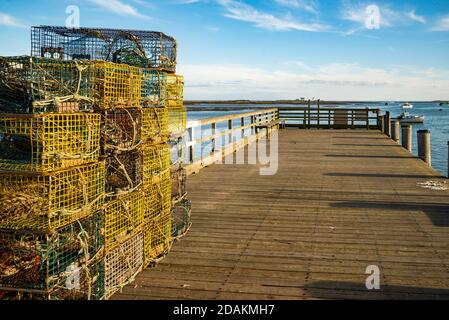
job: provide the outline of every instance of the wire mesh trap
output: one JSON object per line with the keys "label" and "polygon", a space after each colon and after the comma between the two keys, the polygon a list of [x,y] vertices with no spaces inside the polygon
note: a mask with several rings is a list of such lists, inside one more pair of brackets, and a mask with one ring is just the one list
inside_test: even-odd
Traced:
{"label": "wire mesh trap", "polygon": [[143,167],[143,185],[145,188],[150,186],[155,183],[160,181],[163,175],[170,171],[170,148],[169,144],[165,143],[166,144],[152,145],[142,145]]}
{"label": "wire mesh trap", "polygon": [[142,110],[143,114],[142,129],[142,139],[145,143],[152,144],[157,144],[166,143],[170,135],[169,129],[168,108],[162,107],[155,107],[151,108],[145,108]]}
{"label": "wire mesh trap", "polygon": [[101,214],[97,213],[52,232],[46,233],[40,233],[23,230],[19,231],[1,230],[0,235],[0,290],[6,290],[39,291],[40,295],[45,295],[56,289],[60,292],[55,296],[68,297],[83,295],[87,296],[87,286],[92,286],[92,277],[85,272],[83,277],[82,270],[90,267],[99,257],[98,253],[103,249],[104,239],[101,233],[103,226],[103,219]]}
{"label": "wire mesh trap", "polygon": [[96,161],[100,154],[100,116],[96,114],[78,113],[69,113],[65,114],[27,115],[18,115],[6,114],[0,115],[0,171],[47,172],[59,169],[63,169]]}
{"label": "wire mesh trap", "polygon": [[118,199],[108,203],[104,210],[105,220],[105,247],[107,251],[121,243],[123,243],[144,221],[144,212],[147,207],[147,198],[144,192],[136,191]]}
{"label": "wire mesh trap", "polygon": [[186,129],[187,115],[186,108],[184,107],[169,107],[168,109],[169,127],[169,132],[173,135],[183,135]]}
{"label": "wire mesh trap", "polygon": [[173,205],[172,214],[172,239],[179,239],[187,233],[190,228],[191,224],[191,201],[185,198]]}
{"label": "wire mesh trap", "polygon": [[105,178],[105,172],[104,161],[47,174],[37,175],[9,174],[0,174],[0,220],[0,229],[13,229],[54,230],[86,216],[100,208],[104,202]]}
{"label": "wire mesh trap", "polygon": [[127,152],[113,153],[106,158],[106,186],[107,198],[113,198],[137,190],[142,184],[143,177],[142,166],[142,152],[138,149],[136,150]]}
{"label": "wire mesh trap", "polygon": [[135,149],[141,144],[142,130],[142,111],[139,107],[134,109],[115,109],[107,110],[102,112],[101,131],[101,138],[102,154],[106,154],[110,151],[130,151]]}
{"label": "wire mesh trap", "polygon": [[187,173],[185,169],[181,168],[172,167],[171,170],[171,193],[172,203],[175,203],[179,201],[183,198],[185,197],[187,191],[186,189]]}
{"label": "wire mesh trap", "polygon": [[144,237],[142,231],[139,232],[131,237],[126,241],[110,251],[106,254],[104,262],[105,264],[105,295],[106,299],[110,297],[129,283],[133,282],[138,273],[142,270],[143,264],[143,257]]}
{"label": "wire mesh trap", "polygon": [[93,109],[94,73],[90,63],[79,61],[65,61],[50,59],[45,59],[26,56],[19,57],[0,57],[0,112],[9,113],[26,113],[67,112],[88,111]]}
{"label": "wire mesh trap", "polygon": [[166,255],[170,250],[172,240],[171,236],[172,230],[172,219],[170,210],[167,210],[155,218],[147,222],[144,227],[144,266],[145,268],[156,262]]}
{"label": "wire mesh trap", "polygon": [[171,152],[171,165],[172,169],[181,169],[183,166],[185,161],[186,155],[186,141],[184,136],[180,137],[176,138],[172,137],[169,141]]}
{"label": "wire mesh trap", "polygon": [[179,107],[183,106],[184,102],[184,77],[180,75],[172,74],[166,74],[166,81],[165,79],[166,87],[166,106],[171,107]]}
{"label": "wire mesh trap", "polygon": [[168,170],[161,175],[160,175],[158,180],[145,189],[146,207],[144,212],[144,216],[145,220],[152,220],[163,212],[168,211],[171,207],[171,190],[170,171]]}
{"label": "wire mesh trap", "polygon": [[165,83],[166,79],[166,73],[157,70],[147,69],[141,69],[142,75],[141,95],[142,107],[165,106],[166,102],[166,87]]}
{"label": "wire mesh trap", "polygon": [[127,64],[144,68],[150,68],[163,69],[171,72],[175,72],[176,62],[176,53],[177,45],[175,39],[160,32],[146,31],[91,28],[71,28],[47,26],[37,26],[32,28],[32,55],[40,57],[49,57],[67,60],[75,59],[82,60],[102,60]]}

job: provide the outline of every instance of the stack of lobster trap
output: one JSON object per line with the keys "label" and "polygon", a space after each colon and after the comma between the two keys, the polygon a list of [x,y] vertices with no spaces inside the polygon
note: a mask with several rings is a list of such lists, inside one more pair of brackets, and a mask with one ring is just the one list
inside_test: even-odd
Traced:
{"label": "stack of lobster trap", "polygon": [[183,104],[183,78],[175,74],[176,58],[176,43],[174,39],[158,32],[99,29],[76,29],[43,26],[32,28],[32,55],[24,57],[0,57],[0,247],[0,298],[67,299],[106,299],[132,281],[139,272],[163,258],[169,251],[173,240],[187,232],[190,224],[190,203],[186,198],[183,158],[186,113]]}

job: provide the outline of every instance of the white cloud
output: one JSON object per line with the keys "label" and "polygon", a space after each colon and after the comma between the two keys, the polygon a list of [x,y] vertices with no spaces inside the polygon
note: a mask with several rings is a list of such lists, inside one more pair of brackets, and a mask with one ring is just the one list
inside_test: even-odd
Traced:
{"label": "white cloud", "polygon": [[449,15],[446,15],[437,21],[437,23],[433,26],[431,30],[434,31],[449,31]]}
{"label": "white cloud", "polygon": [[296,99],[302,96],[313,96],[329,100],[422,100],[447,99],[447,87],[449,87],[449,70],[439,70],[431,68],[406,67],[396,66],[388,69],[364,67],[356,64],[344,64],[338,63],[319,66],[309,66],[301,62],[291,62],[298,65],[297,72],[292,71],[292,65],[285,71],[281,69],[272,72],[264,69],[240,65],[179,65],[179,72],[185,75],[186,83],[186,99]]}
{"label": "white cloud", "polygon": [[261,28],[278,31],[289,31],[294,30],[315,32],[319,31],[323,31],[327,29],[327,26],[315,23],[310,24],[306,23],[302,23],[286,18],[278,18],[271,14],[261,12],[251,6],[239,1],[231,0],[217,0],[218,3],[224,7],[226,11],[225,16],[232,19],[254,23],[255,26]]}
{"label": "white cloud", "polygon": [[407,17],[408,17],[412,20],[419,23],[426,24],[427,22],[426,18],[422,16],[417,15],[415,10],[409,11],[411,12],[406,13]]}
{"label": "white cloud", "polygon": [[0,12],[0,25],[11,27],[14,27],[23,28],[27,26],[12,16],[5,13]]}
{"label": "white cloud", "polygon": [[317,13],[318,9],[317,8],[318,6],[316,0],[274,0],[279,4],[288,7],[300,9],[302,9],[309,12],[316,13]]}
{"label": "white cloud", "polygon": [[91,2],[111,12],[113,12],[120,15],[124,15],[137,17],[144,18],[148,18],[148,17],[142,14],[136,9],[130,5],[122,2],[118,0],[88,0]]}

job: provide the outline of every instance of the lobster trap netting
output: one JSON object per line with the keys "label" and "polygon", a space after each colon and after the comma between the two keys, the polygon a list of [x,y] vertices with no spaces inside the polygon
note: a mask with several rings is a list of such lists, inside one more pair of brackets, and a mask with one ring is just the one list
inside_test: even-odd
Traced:
{"label": "lobster trap netting", "polygon": [[96,161],[100,154],[100,116],[96,114],[78,113],[69,113],[65,114],[27,115],[0,115],[0,170],[4,171],[41,172],[48,172],[54,170],[67,168],[91,162]]}
{"label": "lobster trap netting", "polygon": [[156,181],[145,189],[146,205],[144,213],[145,220],[150,220],[154,218],[167,210],[171,209],[171,190],[170,171],[168,170],[159,176],[158,181]]}
{"label": "lobster trap netting", "polygon": [[103,110],[118,108],[136,108],[140,107],[141,101],[141,69],[124,64],[118,64],[102,61],[94,61],[95,76],[94,99],[96,108]]}
{"label": "lobster trap netting", "polygon": [[184,136],[180,137],[176,138],[172,137],[169,141],[171,152],[171,165],[172,169],[182,169],[185,161],[186,155],[186,141]]}
{"label": "lobster trap netting", "polygon": [[90,63],[79,61],[64,61],[24,56],[20,57],[0,57],[0,112],[9,113],[22,113],[73,112],[89,110],[93,110],[94,73]]}
{"label": "lobster trap netting", "polygon": [[54,230],[86,216],[100,208],[104,202],[105,186],[105,169],[103,161],[92,164],[46,174],[38,175],[6,174],[0,174],[0,225],[0,229],[13,229]]}
{"label": "lobster trap netting", "polygon": [[172,167],[171,172],[171,191],[172,203],[175,203],[179,201],[183,198],[184,198],[187,192],[186,187],[187,177],[187,173],[185,169],[181,168]]}
{"label": "lobster trap netting", "polygon": [[159,144],[167,142],[170,135],[169,129],[168,108],[162,107],[155,107],[151,108],[145,108],[142,110],[143,114],[142,127],[142,140],[147,143],[152,144]]}
{"label": "lobster trap netting", "polygon": [[143,169],[143,185],[145,188],[161,180],[161,176],[170,171],[170,147],[168,143],[163,144],[155,145],[142,145]]}
{"label": "lobster trap netting", "polygon": [[127,152],[115,153],[110,154],[106,159],[106,194],[108,198],[119,196],[137,190],[142,184],[143,177],[142,152],[138,149],[136,150]]}
{"label": "lobster trap netting", "polygon": [[145,192],[136,191],[109,203],[104,207],[105,223],[104,231],[105,235],[105,247],[107,251],[119,244],[124,242],[144,221],[144,212],[147,206],[147,198],[144,193]]}
{"label": "lobster trap netting", "polygon": [[129,283],[133,282],[138,273],[142,270],[143,264],[143,256],[144,238],[142,230],[135,235],[131,237],[126,241],[110,251],[106,254],[104,262],[105,264],[105,295],[106,299],[110,297]]}
{"label": "lobster trap netting", "polygon": [[137,108],[135,109],[114,109],[103,111],[102,115],[101,132],[101,144],[103,151],[104,155],[110,151],[130,151],[136,149],[141,142],[142,130],[142,110]]}
{"label": "lobster trap netting", "polygon": [[142,75],[141,95],[142,107],[164,106],[166,102],[166,87],[165,85],[166,73],[157,70],[141,69]]}
{"label": "lobster trap netting", "polygon": [[66,60],[102,60],[132,65],[137,67],[163,69],[174,73],[176,66],[176,53],[177,45],[175,39],[160,32],[129,30],[104,29],[98,28],[71,28],[47,26],[32,27],[32,42],[31,47],[33,56],[58,58]]}
{"label": "lobster trap netting", "polygon": [[191,224],[191,201],[185,198],[175,204],[174,205],[172,211],[172,239],[179,239],[187,233],[190,228]]}
{"label": "lobster trap netting", "polygon": [[166,210],[158,216],[151,220],[147,222],[144,226],[144,266],[145,268],[156,262],[166,255],[170,251],[172,240],[171,233],[172,235],[172,219],[170,210]]}
{"label": "lobster trap netting", "polygon": [[185,107],[179,106],[181,107],[169,107],[168,109],[169,127],[169,132],[173,135],[178,136],[182,136],[184,133],[186,129],[187,116],[187,112]]}
{"label": "lobster trap netting", "polygon": [[184,77],[180,75],[172,74],[166,74],[165,84],[166,86],[166,106],[171,107],[179,107],[183,106],[184,102]]}
{"label": "lobster trap netting", "polygon": [[101,233],[103,226],[103,219],[101,214],[97,213],[50,233],[41,233],[26,231],[1,230],[0,235],[0,290],[9,290],[38,291],[44,295],[56,289],[66,290],[69,295],[71,290],[81,290],[81,284],[91,285],[89,279],[80,279],[80,270],[86,268],[99,258],[98,254],[104,246],[104,239]]}

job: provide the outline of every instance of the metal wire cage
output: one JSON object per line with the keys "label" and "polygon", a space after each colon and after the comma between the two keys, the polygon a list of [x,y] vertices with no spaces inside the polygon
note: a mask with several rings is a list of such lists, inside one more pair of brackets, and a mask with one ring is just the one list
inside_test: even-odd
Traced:
{"label": "metal wire cage", "polygon": [[144,212],[144,216],[145,220],[152,220],[163,212],[170,210],[171,206],[171,187],[170,174],[169,169],[159,176],[157,183],[155,182],[145,189],[146,207]]}
{"label": "metal wire cage", "polygon": [[0,229],[10,229],[54,230],[86,216],[103,206],[105,190],[105,172],[104,161],[92,164],[40,175],[6,174],[0,174]]}
{"label": "metal wire cage", "polygon": [[145,192],[136,191],[118,199],[108,203],[104,210],[105,220],[105,226],[104,230],[105,236],[105,247],[107,251],[121,243],[123,243],[144,221],[144,211],[147,210],[147,198]]}
{"label": "metal wire cage", "polygon": [[143,259],[144,237],[141,229],[139,232],[132,236],[127,240],[110,251],[106,254],[104,262],[105,266],[105,298],[107,299],[126,285],[134,281],[138,273],[142,270],[143,264]]}
{"label": "metal wire cage", "polygon": [[142,111],[139,107],[134,109],[115,109],[107,110],[102,112],[101,131],[101,138],[102,154],[106,154],[111,151],[128,151],[135,150],[141,142],[142,134]]}
{"label": "metal wire cage", "polygon": [[118,63],[122,63],[144,68],[153,68],[166,70],[170,72],[174,72],[176,67],[176,53],[177,45],[175,39],[160,32],[148,31],[126,30],[91,28],[70,28],[51,26],[37,26],[32,28],[31,42],[32,56],[58,58],[66,60],[78,59],[79,60],[103,60]]}
{"label": "metal wire cage", "polygon": [[171,167],[176,170],[178,169],[182,169],[185,162],[186,152],[186,140],[184,134],[183,136],[179,136],[175,138],[173,136],[169,141],[171,152]]}
{"label": "metal wire cage", "polygon": [[90,62],[74,61],[66,61],[23,56],[19,57],[0,57],[0,112],[7,113],[28,113],[67,112],[88,111],[93,109],[94,73]]}
{"label": "metal wire cage", "polygon": [[99,109],[104,110],[115,108],[138,108],[141,104],[141,86],[142,80],[141,69],[124,64],[119,64],[102,61],[94,61],[95,79],[94,95],[95,107]]}
{"label": "metal wire cage", "polygon": [[137,148],[136,150],[127,152],[115,153],[108,156],[105,161],[106,163],[106,186],[107,198],[113,198],[137,190],[142,184],[143,175],[142,158],[142,152]]}
{"label": "metal wire cage", "polygon": [[145,108],[142,110],[143,114],[142,129],[142,138],[143,142],[150,144],[157,144],[166,143],[170,135],[169,130],[168,108],[162,107],[156,107],[152,108]]}
{"label": "metal wire cage", "polygon": [[166,144],[152,145],[147,145],[149,144],[142,145],[143,169],[143,184],[144,188],[148,187],[155,183],[160,182],[164,175],[170,172],[170,148],[169,144],[165,143]]}
{"label": "metal wire cage", "polygon": [[[88,269],[101,257],[101,253],[104,243],[104,239],[101,233],[103,226],[103,219],[101,213],[96,213],[50,233],[39,233],[23,230],[19,231],[1,230],[0,235],[0,290],[15,291],[29,291],[45,295],[62,298],[69,298],[74,297],[87,298],[90,293],[92,297],[93,278],[93,274],[87,275],[83,270]],[[58,289],[58,295],[52,292]]]}
{"label": "metal wire cage", "polygon": [[153,263],[159,260],[166,255],[170,251],[172,240],[171,233],[172,235],[172,219],[170,210],[166,210],[160,214],[160,215],[149,221],[148,221],[144,227],[144,266],[145,268],[149,266]]}
{"label": "metal wire cage", "polygon": [[180,75],[172,74],[166,74],[165,85],[166,83],[166,106],[171,107],[179,107],[183,106],[184,102],[184,77]]}
{"label": "metal wire cage", "polygon": [[186,108],[181,106],[182,107],[169,107],[168,109],[169,127],[169,132],[170,132],[172,136],[180,136],[184,135],[185,130],[186,130],[187,114]]}
{"label": "metal wire cage", "polygon": [[174,205],[172,211],[172,239],[179,239],[187,233],[190,228],[191,224],[191,201],[184,198],[179,202]]}
{"label": "metal wire cage", "polygon": [[158,70],[142,69],[142,80],[141,91],[142,107],[165,106],[166,100],[166,84],[165,86],[166,78],[166,73]]}
{"label": "metal wire cage", "polygon": [[179,201],[183,198],[185,197],[187,191],[186,188],[187,174],[186,170],[182,168],[172,167],[171,170],[171,191],[172,203],[175,203]]}
{"label": "metal wire cage", "polygon": [[67,168],[92,162],[98,159],[100,152],[100,116],[96,114],[78,113],[69,113],[65,114],[27,115],[18,115],[6,114],[0,115],[0,171],[45,172]]}

